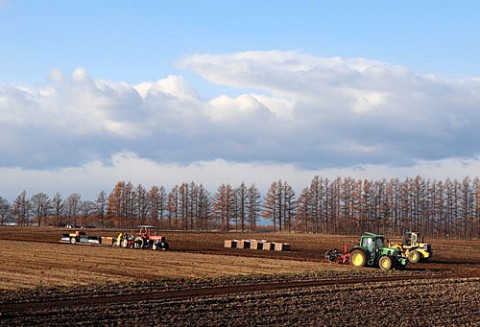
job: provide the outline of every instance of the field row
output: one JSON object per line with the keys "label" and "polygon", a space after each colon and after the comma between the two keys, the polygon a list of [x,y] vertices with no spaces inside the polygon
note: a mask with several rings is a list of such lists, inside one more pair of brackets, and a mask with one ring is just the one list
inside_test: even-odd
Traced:
{"label": "field row", "polygon": [[[184,284],[179,287],[189,290],[183,296],[174,298],[148,299],[149,292],[159,292],[171,288],[175,289],[176,283],[161,285],[155,282],[149,283],[102,287],[97,290],[88,287],[91,297],[89,301],[75,301],[76,289],[64,292],[53,291],[51,296],[56,302],[64,305],[54,306],[38,315],[35,310],[35,304],[31,303],[31,309],[20,312],[11,311],[3,316],[4,322],[13,325],[28,325],[32,324],[65,325],[74,321],[83,325],[120,325],[125,324],[182,326],[189,322],[195,322],[195,325],[234,325],[339,325],[343,326],[378,325],[412,326],[477,325],[479,321],[476,312],[480,305],[478,294],[480,279],[435,279],[371,282],[366,279],[364,283],[346,284],[341,282],[322,286],[286,287],[289,283],[294,284],[294,280],[282,279],[282,288],[264,291],[233,292],[226,294],[221,293],[225,285],[237,285],[245,281],[237,279],[227,280],[220,278],[218,282]],[[207,296],[198,296],[194,290],[218,287],[218,294],[213,293]],[[130,294],[144,294],[141,301],[128,300]],[[97,297],[100,293],[109,296],[109,301],[100,301],[106,297]],[[13,296],[8,303],[16,301]],[[259,290],[262,281],[258,280]],[[255,283],[253,279],[246,283]]]}

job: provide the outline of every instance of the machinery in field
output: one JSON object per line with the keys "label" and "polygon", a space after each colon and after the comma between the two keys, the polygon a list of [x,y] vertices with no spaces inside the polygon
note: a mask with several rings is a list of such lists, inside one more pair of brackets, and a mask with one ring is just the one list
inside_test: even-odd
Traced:
{"label": "machinery in field", "polygon": [[383,236],[371,233],[366,233],[361,235],[359,245],[354,247],[350,252],[350,263],[356,267],[373,266],[378,266],[383,270],[387,271],[393,268],[404,269],[407,264],[407,259],[403,257],[401,251],[396,248],[384,246],[385,237]]}
{"label": "machinery in field", "polygon": [[155,226],[141,225],[138,235],[131,237],[126,237],[122,240],[121,247],[132,247],[138,249],[166,250],[169,250],[169,244],[166,240],[164,236],[156,234]]}
{"label": "machinery in field", "polygon": [[66,233],[62,234],[62,236],[60,242],[74,244],[80,243],[81,244],[101,244],[102,239],[98,236],[89,236],[83,231],[76,231],[73,233]]}
{"label": "machinery in field", "polygon": [[331,249],[327,251],[326,250],[325,257],[327,261],[332,263],[339,264],[348,263],[350,259],[350,253],[347,249],[347,246],[348,245],[344,244],[344,251],[342,254],[339,250],[335,249]]}
{"label": "machinery in field", "polygon": [[432,257],[433,253],[432,249],[431,244],[422,242],[418,242],[420,232],[405,232],[403,236],[402,243],[393,245],[393,246],[401,251],[403,256],[408,259],[409,262],[413,263],[417,263],[422,260],[427,261]]}
{"label": "machinery in field", "polygon": [[329,261],[335,263],[346,263],[350,262],[353,266],[359,267],[370,266],[378,266],[381,270],[387,271],[393,268],[400,269],[404,269],[407,264],[407,259],[402,256],[402,252],[397,248],[384,246],[385,237],[383,236],[371,233],[364,233],[360,238],[359,245],[355,246],[349,251],[347,251],[346,246],[343,254],[336,249],[328,250],[325,254],[325,258]]}

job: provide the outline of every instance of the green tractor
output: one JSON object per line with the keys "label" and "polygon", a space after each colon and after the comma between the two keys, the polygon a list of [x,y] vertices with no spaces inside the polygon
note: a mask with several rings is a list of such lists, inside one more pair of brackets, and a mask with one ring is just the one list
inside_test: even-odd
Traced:
{"label": "green tractor", "polygon": [[358,267],[371,266],[379,266],[382,270],[387,271],[393,268],[400,269],[404,269],[407,264],[407,259],[402,256],[402,252],[398,249],[384,246],[385,237],[383,236],[371,233],[365,233],[360,236],[360,244],[352,249],[350,251],[350,263],[354,266]]}

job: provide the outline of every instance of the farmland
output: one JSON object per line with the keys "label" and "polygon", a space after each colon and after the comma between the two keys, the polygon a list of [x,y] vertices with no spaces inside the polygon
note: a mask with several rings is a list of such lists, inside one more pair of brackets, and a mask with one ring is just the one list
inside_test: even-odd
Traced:
{"label": "farmland", "polygon": [[[332,247],[343,248],[343,244],[353,245],[358,237],[306,234],[254,233],[165,232],[172,251],[154,251],[114,248],[110,246],[61,244],[57,242],[63,230],[51,228],[0,227],[0,258],[4,264],[0,267],[0,325],[63,325],[74,322],[80,325],[148,324],[165,325],[284,325],[288,324],[345,325],[364,325],[368,323],[406,325],[479,325],[479,320],[474,313],[480,305],[477,293],[480,286],[480,241],[428,240],[433,246],[434,256],[430,262],[409,265],[406,270],[383,273],[374,268],[355,269],[349,265],[344,266],[324,263],[323,252]],[[252,238],[291,243],[292,251],[280,252],[223,248],[224,239],[247,239]],[[91,235],[115,236],[117,232],[109,230],[88,230]]]}

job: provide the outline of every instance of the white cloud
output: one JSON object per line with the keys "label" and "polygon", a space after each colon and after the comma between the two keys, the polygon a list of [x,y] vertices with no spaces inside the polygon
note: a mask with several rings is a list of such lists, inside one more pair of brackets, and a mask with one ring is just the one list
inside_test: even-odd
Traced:
{"label": "white cloud", "polygon": [[190,83],[181,76],[175,76],[171,75],[166,78],[155,82],[144,82],[139,84],[133,87],[139,92],[144,99],[151,93],[160,92],[170,96],[179,98],[184,99],[195,99],[197,96],[196,92]]}
{"label": "white cloud", "polygon": [[211,82],[239,89],[240,96],[232,97],[222,94],[205,100],[185,77],[174,75],[133,85],[127,83],[92,79],[84,68],[77,68],[67,80],[60,71],[54,70],[49,74],[52,84],[40,87],[26,86],[0,86],[0,120],[2,136],[0,166],[34,169],[59,169],[63,167],[79,166],[94,161],[107,162],[112,155],[123,151],[132,152],[153,162],[188,165],[194,162],[210,162],[219,158],[233,162],[287,165],[293,164],[304,169],[324,169],[328,167],[348,167],[362,165],[410,166],[419,161],[441,160],[456,157],[473,157],[480,153],[476,140],[480,139],[480,109],[480,79],[450,80],[417,74],[405,68],[365,59],[323,58],[297,52],[267,51],[251,51],[225,55],[195,55],[183,59],[180,64]]}
{"label": "white cloud", "polygon": [[332,168],[313,170],[299,168],[291,164],[240,163],[219,159],[208,161],[195,161],[186,165],[178,164],[157,163],[130,152],[121,152],[113,155],[105,164],[98,161],[89,162],[77,167],[47,170],[12,168],[0,168],[0,180],[2,180],[2,189],[8,191],[1,195],[12,201],[21,191],[26,190],[29,196],[42,191],[53,197],[57,191],[65,197],[72,193],[80,193],[84,200],[94,200],[100,191],[110,192],[119,180],[128,181],[135,185],[141,184],[148,189],[154,185],[163,186],[170,190],[173,186],[190,181],[203,185],[213,194],[221,184],[228,183],[237,188],[243,181],[247,185],[255,184],[262,193],[266,192],[271,183],[280,179],[287,182],[294,187],[297,195],[310,184],[313,177],[317,175],[333,180],[339,176],[343,178],[349,177],[361,179],[370,179],[374,180],[396,178],[402,179],[419,175],[423,177],[439,180],[444,180],[448,177],[460,180],[467,176],[474,177],[480,170],[480,157],[470,159],[454,158],[436,161],[421,161],[410,167],[395,167],[383,165],[365,165],[340,168]]}

